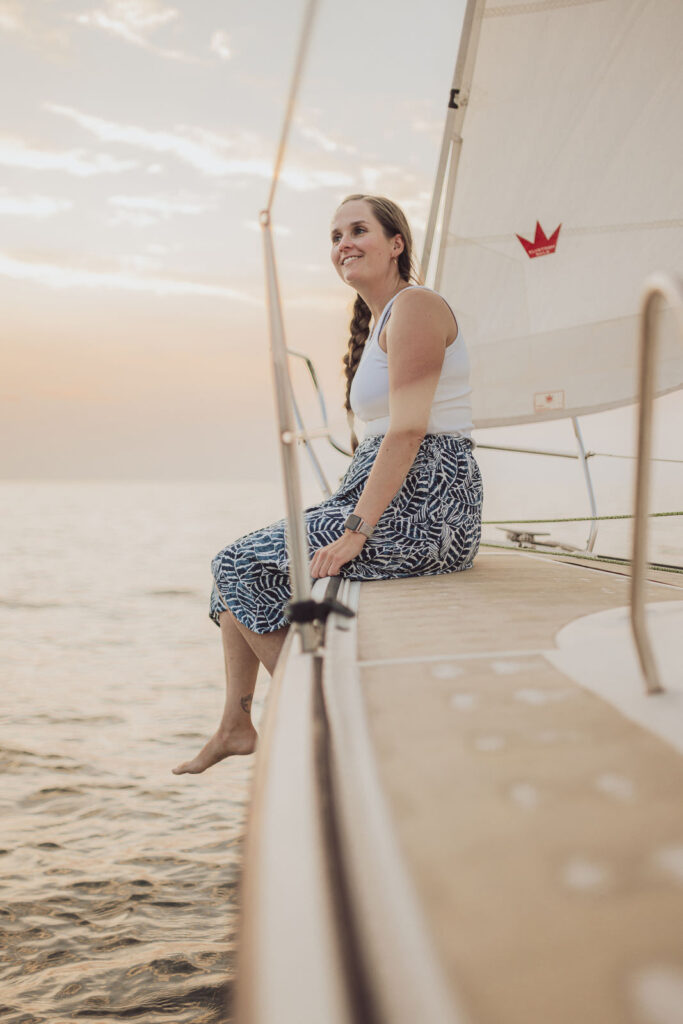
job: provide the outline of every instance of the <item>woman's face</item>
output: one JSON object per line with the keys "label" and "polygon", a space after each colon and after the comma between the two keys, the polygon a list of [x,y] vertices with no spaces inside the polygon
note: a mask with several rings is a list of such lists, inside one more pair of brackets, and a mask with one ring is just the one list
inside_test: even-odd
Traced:
{"label": "woman's face", "polygon": [[375,216],[371,206],[366,200],[349,200],[337,210],[331,226],[331,260],[342,280],[355,287],[362,282],[366,282],[385,277],[392,266],[397,267],[396,261],[392,261],[392,256],[397,256],[403,250],[403,239],[399,234],[388,240],[382,226]]}

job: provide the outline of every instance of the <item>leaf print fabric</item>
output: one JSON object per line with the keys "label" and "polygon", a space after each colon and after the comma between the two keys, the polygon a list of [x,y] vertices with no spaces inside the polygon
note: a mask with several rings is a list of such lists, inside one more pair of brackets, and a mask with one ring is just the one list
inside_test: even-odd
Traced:
{"label": "leaf print fabric", "polygon": [[[481,476],[469,439],[451,434],[434,434],[425,436],[405,481],[381,517],[373,534],[356,557],[341,567],[340,576],[353,580],[377,580],[455,572],[470,568],[480,545],[483,491]],[[215,622],[226,607],[250,630],[264,635],[290,623],[283,610],[291,595],[285,519],[244,535],[223,549],[211,562],[214,581],[209,614]],[[364,487],[383,438],[375,434],[360,443],[335,493],[320,503],[304,510],[310,558],[315,551],[339,538],[344,530],[344,521],[354,509]]]}

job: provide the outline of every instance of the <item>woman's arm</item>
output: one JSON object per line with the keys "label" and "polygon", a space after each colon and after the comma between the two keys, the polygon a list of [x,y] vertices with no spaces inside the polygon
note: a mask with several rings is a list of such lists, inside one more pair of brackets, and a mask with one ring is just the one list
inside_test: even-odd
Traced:
{"label": "woman's arm", "polygon": [[430,292],[411,289],[396,299],[386,330],[389,378],[389,401],[390,423],[382,442],[365,486],[354,511],[373,527],[402,485],[426,433],[432,404],[444,360],[446,344],[453,322],[449,309],[440,297]]}
{"label": "woman's arm", "polygon": [[[386,331],[388,361],[390,426],[382,441],[369,476],[354,511],[373,527],[403,484],[427,430],[432,402],[441,371],[449,332],[453,326],[452,315],[443,300],[432,292],[408,289],[395,300]],[[365,535],[346,531],[340,539],[316,551],[311,562],[311,576],[316,577],[336,575],[340,567],[358,554],[366,540]]]}

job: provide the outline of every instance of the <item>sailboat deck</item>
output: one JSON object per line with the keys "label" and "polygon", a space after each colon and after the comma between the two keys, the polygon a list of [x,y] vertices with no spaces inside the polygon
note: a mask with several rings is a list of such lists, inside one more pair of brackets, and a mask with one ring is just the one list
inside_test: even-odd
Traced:
{"label": "sailboat deck", "polygon": [[[378,772],[400,847],[442,963],[459,1001],[477,1024],[575,1023],[678,1019],[660,1014],[675,1007],[683,981],[683,764],[674,749],[562,672],[555,657],[557,632],[573,621],[601,613],[624,618],[630,580],[626,576],[549,557],[502,551],[479,554],[473,569],[464,573],[361,585],[358,621],[358,666]],[[680,577],[672,576],[665,583],[648,583],[647,603],[677,602],[664,612],[681,613]],[[642,696],[645,702],[677,699]]]}
{"label": "sailboat deck", "polygon": [[[554,560],[560,560],[568,564],[584,566],[595,571],[600,571],[630,578],[631,574],[630,564],[589,559],[582,559],[580,555],[553,555]],[[683,570],[673,571],[651,567],[647,568],[647,578],[652,582],[662,583],[668,586],[683,589]]]}

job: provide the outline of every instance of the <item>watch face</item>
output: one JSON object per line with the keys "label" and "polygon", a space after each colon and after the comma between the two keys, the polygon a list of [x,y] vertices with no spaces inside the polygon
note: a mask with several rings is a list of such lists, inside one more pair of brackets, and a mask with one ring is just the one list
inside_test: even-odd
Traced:
{"label": "watch face", "polygon": [[345,522],[345,528],[349,529],[353,531],[357,530],[362,520],[360,516],[356,514],[350,514],[347,518]]}

